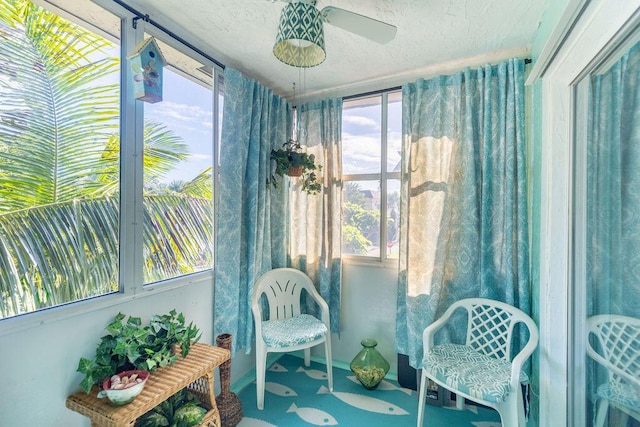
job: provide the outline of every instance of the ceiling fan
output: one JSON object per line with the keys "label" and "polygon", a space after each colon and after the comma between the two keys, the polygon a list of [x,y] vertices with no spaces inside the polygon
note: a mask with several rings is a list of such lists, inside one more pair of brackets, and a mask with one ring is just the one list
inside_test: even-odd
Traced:
{"label": "ceiling fan", "polygon": [[378,43],[383,44],[390,42],[395,36],[397,28],[390,24],[353,12],[332,6],[327,6],[320,10],[316,8],[317,0],[269,0],[273,3],[279,1],[288,3],[282,11],[274,51],[275,56],[283,62],[289,65],[301,67],[308,67],[317,65],[323,62],[325,57],[323,23],[327,23]]}

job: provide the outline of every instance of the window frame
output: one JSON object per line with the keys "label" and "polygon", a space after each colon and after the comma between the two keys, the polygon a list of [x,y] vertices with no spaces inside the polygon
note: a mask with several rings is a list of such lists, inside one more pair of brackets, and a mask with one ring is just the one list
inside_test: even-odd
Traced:
{"label": "window frame", "polygon": [[[387,236],[388,202],[388,181],[394,179],[401,180],[401,172],[388,171],[388,116],[389,94],[396,94],[402,95],[401,88],[396,87],[372,93],[367,93],[343,98],[343,111],[345,110],[344,105],[351,101],[366,100],[364,99],[380,97],[381,114],[380,119],[380,153],[381,157],[380,164],[380,171],[375,173],[351,174],[342,174],[343,187],[346,182],[373,181],[378,181],[380,185],[380,247],[378,256],[371,256],[352,254],[342,254],[343,262],[350,264],[374,265],[388,267],[397,267],[398,258],[394,257],[388,257],[387,252],[382,245],[383,236]],[[384,237],[385,247],[387,237]],[[344,218],[344,206],[343,208],[343,220]]]}
{"label": "window frame", "polygon": [[[119,230],[119,291],[86,299],[74,301],[36,311],[21,314],[0,320],[0,337],[63,319],[70,318],[90,312],[119,305],[135,299],[200,283],[212,283],[214,265],[209,269],[145,285],[143,278],[143,160],[144,103],[135,100],[132,87],[133,77],[127,56],[144,37],[145,32],[157,38],[182,53],[191,57],[212,69],[212,86],[213,108],[212,112],[213,132],[212,184],[214,189],[213,212],[213,236],[217,231],[214,213],[217,208],[217,190],[219,131],[219,100],[222,95],[222,68],[211,60],[150,23],[138,18],[132,11],[110,0],[91,0],[106,11],[120,19],[120,104],[120,207]],[[47,1],[31,0],[35,3],[67,19],[77,22],[109,39],[114,36],[64,9],[62,5]]]}

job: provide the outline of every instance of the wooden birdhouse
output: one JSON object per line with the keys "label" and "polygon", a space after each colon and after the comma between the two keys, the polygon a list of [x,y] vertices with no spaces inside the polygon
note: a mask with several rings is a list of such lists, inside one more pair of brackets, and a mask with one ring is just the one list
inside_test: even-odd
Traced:
{"label": "wooden birdhouse", "polygon": [[133,73],[134,90],[136,99],[151,103],[162,101],[162,82],[163,66],[167,63],[158,45],[154,38],[150,37],[137,45],[133,52],[128,55]]}

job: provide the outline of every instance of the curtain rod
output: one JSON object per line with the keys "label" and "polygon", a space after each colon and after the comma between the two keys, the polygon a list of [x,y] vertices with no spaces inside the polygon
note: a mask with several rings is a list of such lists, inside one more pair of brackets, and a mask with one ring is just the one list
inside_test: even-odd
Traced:
{"label": "curtain rod", "polygon": [[[390,92],[403,89],[401,85],[393,87],[377,90],[372,91],[364,93],[355,94],[342,97],[343,101],[344,100],[354,99],[363,97],[377,95],[386,92]],[[524,61],[525,65],[532,63],[532,59],[526,58]]]}
{"label": "curtain rod", "polygon": [[402,88],[402,86],[394,86],[396,87],[392,87],[378,90],[370,91],[368,92],[355,94],[342,97],[343,100],[346,100],[360,98],[369,96],[376,95],[387,92],[390,92],[403,89]]}
{"label": "curtain rod", "polygon": [[154,21],[150,19],[148,14],[143,14],[137,10],[132,7],[128,5],[122,0],[114,0],[112,1],[124,8],[136,16],[138,18],[134,18],[134,29],[136,24],[137,19],[141,19],[149,23],[158,29],[186,46],[212,62],[222,69],[225,70],[225,65],[221,63],[212,57],[174,33],[163,26]]}

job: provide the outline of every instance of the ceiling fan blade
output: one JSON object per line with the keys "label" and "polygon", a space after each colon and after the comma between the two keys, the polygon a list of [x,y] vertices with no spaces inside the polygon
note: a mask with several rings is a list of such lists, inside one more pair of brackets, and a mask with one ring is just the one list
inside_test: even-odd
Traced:
{"label": "ceiling fan blade", "polygon": [[349,11],[331,6],[328,6],[322,9],[321,14],[325,22],[376,42],[383,44],[390,42],[395,36],[397,29],[395,26]]}

